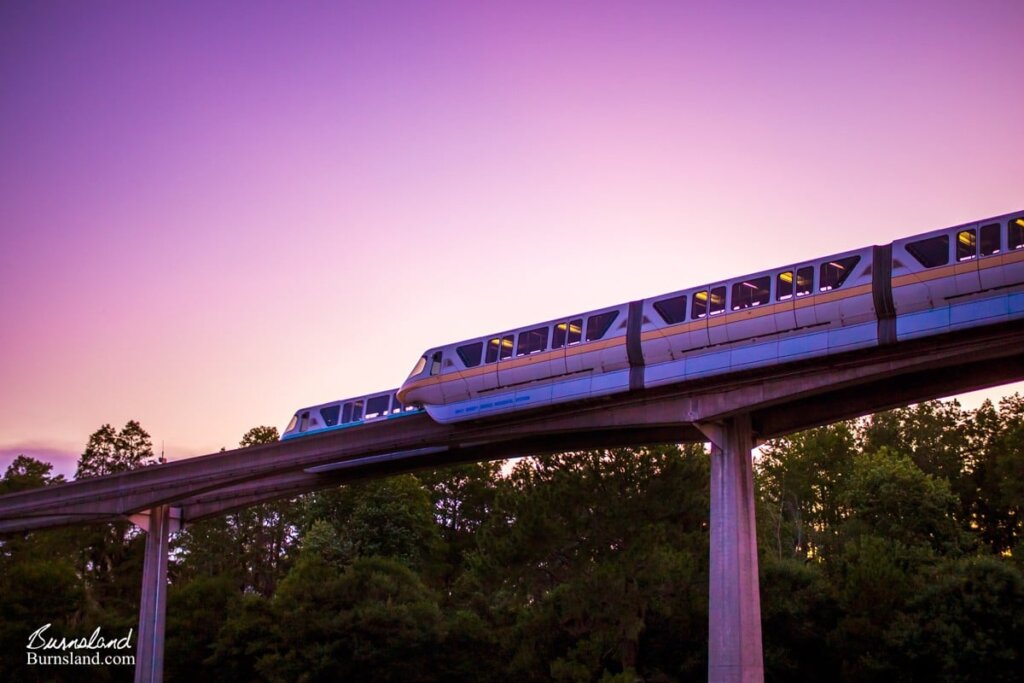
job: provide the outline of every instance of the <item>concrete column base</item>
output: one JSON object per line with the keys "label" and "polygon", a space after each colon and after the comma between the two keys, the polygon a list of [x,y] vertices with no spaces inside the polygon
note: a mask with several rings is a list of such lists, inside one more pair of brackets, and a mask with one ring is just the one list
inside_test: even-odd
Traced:
{"label": "concrete column base", "polygon": [[133,521],[146,529],[147,534],[140,606],[139,629],[136,652],[135,683],[161,683],[163,670],[169,536],[171,521],[171,508],[165,505],[150,509],[147,515],[133,517]]}
{"label": "concrete column base", "polygon": [[762,683],[764,678],[754,494],[751,450],[754,445],[749,415],[742,415],[714,425],[700,426],[712,442],[711,466],[709,612],[709,645],[708,680],[713,683]]}

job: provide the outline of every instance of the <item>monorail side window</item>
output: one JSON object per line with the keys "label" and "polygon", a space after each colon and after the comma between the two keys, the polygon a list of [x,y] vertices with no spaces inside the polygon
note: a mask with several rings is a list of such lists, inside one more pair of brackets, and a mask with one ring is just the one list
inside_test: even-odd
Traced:
{"label": "monorail side window", "polygon": [[305,432],[309,425],[309,411],[302,413],[300,419],[299,432]]}
{"label": "monorail side window", "polygon": [[353,407],[352,402],[346,402],[343,407],[342,416],[342,423],[345,424],[352,422],[352,409]]}
{"label": "monorail side window", "polygon": [[734,283],[732,287],[732,310],[739,310],[768,303],[770,299],[770,275],[750,280]]}
{"label": "monorail side window", "polygon": [[1001,235],[1001,225],[998,223],[983,225],[980,230],[980,255],[986,256],[998,253],[1001,249],[1000,239]]}
{"label": "monorail side window", "polygon": [[957,261],[963,261],[973,259],[977,257],[977,237],[976,232],[973,228],[971,229],[959,231],[957,235],[956,252]]}
{"label": "monorail side window", "polygon": [[580,342],[582,336],[583,320],[580,318],[556,324],[554,328],[552,340],[552,349],[557,349]]}
{"label": "monorail side window", "polygon": [[841,287],[848,278],[856,265],[861,260],[859,256],[845,257],[847,258],[838,259],[824,263],[820,267],[820,282],[819,287],[820,291],[827,291]]}
{"label": "monorail side window", "polygon": [[390,414],[397,414],[402,412],[403,408],[396,394],[392,394],[391,399],[391,407]]}
{"label": "monorail side window", "polygon": [[366,417],[371,418],[379,416],[387,413],[390,399],[388,395],[384,395],[380,396],[376,396],[367,400],[366,411]]}
{"label": "monorail side window", "polygon": [[618,315],[617,310],[591,316],[587,319],[586,341],[592,341],[601,339],[605,334]]}
{"label": "monorail side window", "polygon": [[581,318],[569,320],[568,338],[567,345],[571,345],[580,343],[582,339],[583,327],[583,319]]}
{"label": "monorail side window", "polygon": [[778,273],[776,287],[776,300],[781,301],[789,299],[793,296],[794,290],[794,278],[793,271],[786,271]]}
{"label": "monorail side window", "polygon": [[457,352],[466,367],[474,367],[480,364],[483,342],[475,342],[475,343],[464,345],[457,348]]}
{"label": "monorail side window", "polygon": [[363,419],[363,400],[358,400],[353,402],[353,406],[351,418],[352,421],[359,421]]}
{"label": "monorail side window", "polygon": [[813,266],[808,266],[797,269],[796,274],[796,296],[799,297],[811,294],[813,290],[813,280],[814,270]]}
{"label": "monorail side window", "polygon": [[341,407],[338,403],[335,405],[320,409],[320,413],[326,427],[327,426],[334,426],[338,424],[338,420]]}
{"label": "monorail side window", "polygon": [[704,290],[694,293],[692,302],[691,313],[691,319],[703,318],[707,316],[708,308],[708,293],[705,289]]}
{"label": "monorail side window", "polygon": [[432,376],[440,374],[442,363],[442,351],[437,351],[432,354],[430,369],[430,375]]}
{"label": "monorail side window", "polygon": [[501,338],[501,342],[499,360],[503,360],[511,358],[513,355],[513,345],[514,335],[511,334],[505,335]]}
{"label": "monorail side window", "polygon": [[522,356],[546,350],[548,337],[548,328],[545,326],[520,333],[518,341],[517,355]]}
{"label": "monorail side window", "polygon": [[683,322],[686,318],[686,310],[687,298],[685,294],[678,296],[662,300],[654,303],[654,308],[667,324],[675,324]]}
{"label": "monorail side window", "polygon": [[498,358],[500,347],[500,338],[493,338],[488,341],[485,359],[485,363],[490,363],[495,362]]}
{"label": "monorail side window", "polygon": [[906,244],[906,249],[920,264],[927,268],[935,267],[947,264],[949,260],[949,235],[941,235]]}
{"label": "monorail side window", "polygon": [[1011,219],[1008,224],[1008,249],[1018,249],[1024,247],[1024,218],[1018,218],[1016,219]]}
{"label": "monorail side window", "polygon": [[712,288],[710,291],[710,303],[709,312],[712,316],[724,312],[726,308],[726,290],[725,286]]}

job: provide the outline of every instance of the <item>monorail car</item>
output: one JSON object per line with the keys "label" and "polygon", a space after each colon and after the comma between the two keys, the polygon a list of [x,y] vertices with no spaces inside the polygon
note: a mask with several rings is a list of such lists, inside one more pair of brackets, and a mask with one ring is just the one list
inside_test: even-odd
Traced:
{"label": "monorail car", "polygon": [[900,239],[883,246],[867,247],[662,295],[429,349],[421,358],[396,395],[403,404],[422,406],[435,421],[447,423],[665,384],[880,345],[958,329],[1024,317],[1024,212],[1019,212]]}
{"label": "monorail car", "polygon": [[392,390],[350,398],[300,409],[294,415],[282,435],[282,440],[356,426],[370,422],[392,419],[416,413],[422,412],[422,408],[401,403],[397,397],[396,390]]}

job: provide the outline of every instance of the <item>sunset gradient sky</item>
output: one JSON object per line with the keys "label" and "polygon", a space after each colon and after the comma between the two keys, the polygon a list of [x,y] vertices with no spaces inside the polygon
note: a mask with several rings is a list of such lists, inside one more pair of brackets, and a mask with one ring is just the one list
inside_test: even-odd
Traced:
{"label": "sunset gradient sky", "polygon": [[233,447],[248,428],[263,423],[283,427],[296,407],[398,385],[428,346],[1024,208],[1024,3],[1014,0],[947,2],[520,2],[133,3],[11,0],[0,5],[0,463],[21,452],[53,461],[67,474],[95,428],[137,418],[172,459]]}

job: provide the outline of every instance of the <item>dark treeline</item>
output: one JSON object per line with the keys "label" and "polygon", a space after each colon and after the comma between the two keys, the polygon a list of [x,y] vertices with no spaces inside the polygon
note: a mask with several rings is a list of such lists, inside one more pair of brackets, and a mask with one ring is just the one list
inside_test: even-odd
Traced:
{"label": "dark treeline", "polygon": [[[703,680],[706,676],[709,457],[701,445],[567,453],[520,461],[510,468],[488,463],[370,481],[252,508],[195,524],[174,538],[167,622],[166,681],[545,681],[623,683]],[[761,448],[756,470],[766,677],[773,681],[1018,681],[1024,652],[1024,528],[1024,399],[1016,396],[966,412],[955,402],[931,402],[773,440]],[[131,680],[130,666],[91,669],[23,667],[27,635],[46,622],[56,634],[123,633],[136,624],[144,536],[126,523],[8,536],[0,547],[0,680]],[[133,421],[119,432],[106,425],[90,437],[76,476],[95,476],[152,462],[151,440]],[[59,482],[45,463],[19,456],[0,481],[0,494]],[[242,447],[277,439],[277,430],[259,426],[242,437]]]}

